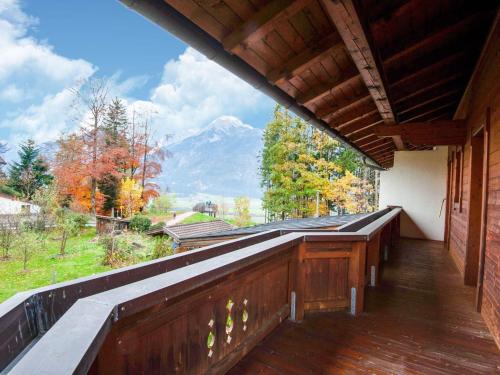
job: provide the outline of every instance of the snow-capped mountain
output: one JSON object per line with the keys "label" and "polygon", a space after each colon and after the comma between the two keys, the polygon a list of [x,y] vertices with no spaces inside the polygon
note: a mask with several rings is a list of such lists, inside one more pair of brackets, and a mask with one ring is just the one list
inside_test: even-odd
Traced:
{"label": "snow-capped mountain", "polygon": [[175,193],[186,194],[205,193],[229,196],[236,196],[243,195],[251,197],[260,198],[262,193],[259,183],[258,169],[259,165],[258,157],[262,147],[262,130],[244,124],[237,118],[230,116],[220,116],[197,134],[184,139],[167,147],[173,156],[164,162],[162,176],[158,179],[161,186]]}

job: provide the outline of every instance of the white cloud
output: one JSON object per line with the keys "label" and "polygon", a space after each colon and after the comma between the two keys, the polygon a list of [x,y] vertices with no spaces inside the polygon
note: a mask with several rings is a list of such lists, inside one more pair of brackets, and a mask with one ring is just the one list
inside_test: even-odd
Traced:
{"label": "white cloud", "polygon": [[55,53],[50,45],[45,44],[27,35],[27,33],[32,25],[36,24],[36,20],[22,12],[18,0],[0,0],[0,49],[2,58],[0,60],[0,83],[18,74],[28,74],[37,80],[48,80],[55,83],[66,85],[77,79],[87,78],[96,70],[89,62],[79,59],[74,60],[66,58]]}
{"label": "white cloud", "polygon": [[0,124],[0,128],[8,129],[9,143],[13,144],[29,136],[41,141],[52,140],[58,135],[60,131],[67,130],[68,124],[66,120],[67,108],[71,101],[70,95],[66,88],[75,85],[79,80],[86,79],[93,75],[96,69],[91,63],[80,59],[70,59],[57,54],[50,45],[39,41],[29,35],[31,28],[37,24],[37,20],[24,13],[21,8],[18,0],[0,0],[0,110],[3,114]]}
{"label": "white cloud", "polygon": [[22,100],[27,94],[25,91],[14,84],[10,84],[5,87],[6,88],[0,89],[0,99],[3,100],[13,102],[17,102]]}
{"label": "white cloud", "polygon": [[[70,107],[74,98],[68,89],[85,79],[95,76],[97,69],[92,63],[81,59],[71,59],[57,54],[52,46],[31,36],[31,30],[39,22],[23,12],[17,0],[0,0],[0,113],[4,114],[0,120],[0,136],[7,133],[11,147],[30,136],[38,142],[54,141],[62,132],[70,131],[78,125],[71,113]],[[119,71],[110,77],[110,97],[118,96],[124,98],[130,108],[154,113],[153,125],[157,135],[174,134],[176,141],[196,133],[220,116],[227,115],[243,118],[248,122],[251,117],[272,108],[272,101],[245,82],[191,48],[187,48],[181,55],[165,64],[161,80],[147,98],[134,98],[129,95],[135,88],[143,86],[147,81],[147,76],[125,77]]]}
{"label": "white cloud", "polygon": [[176,138],[184,138],[198,131],[216,118],[223,115],[233,115],[239,117],[255,114],[272,106],[271,100],[242,80],[191,48],[187,48],[185,52],[176,59],[166,63],[161,82],[152,92],[148,103],[143,101],[137,103],[143,106],[149,104],[157,113],[155,120],[155,126],[160,134],[170,133],[175,134]]}

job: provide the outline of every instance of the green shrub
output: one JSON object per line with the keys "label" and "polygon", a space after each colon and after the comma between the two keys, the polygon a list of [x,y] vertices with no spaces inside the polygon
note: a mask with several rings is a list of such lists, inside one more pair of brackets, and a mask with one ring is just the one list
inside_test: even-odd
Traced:
{"label": "green shrub", "polygon": [[133,216],[130,222],[129,228],[132,230],[140,232],[148,231],[151,226],[151,220],[147,217],[143,215],[138,214]]}
{"label": "green shrub", "polygon": [[83,228],[84,227],[88,224],[89,220],[89,218],[87,215],[81,214],[74,214],[73,219],[73,221],[77,224],[79,228]]}
{"label": "green shrub", "polygon": [[35,231],[29,230],[25,230],[17,235],[14,242],[14,248],[18,257],[23,263],[23,270],[26,271],[28,262],[34,254],[41,251],[40,240],[39,235]]}
{"label": "green shrub", "polygon": [[150,226],[149,230],[153,230],[160,229],[164,228],[165,224],[165,222],[161,221],[162,222],[155,223],[155,224]]}
{"label": "green shrub", "polygon": [[144,236],[138,234],[124,233],[116,236],[108,235],[100,236],[99,240],[99,244],[103,246],[105,250],[105,255],[103,261],[104,265],[110,265],[113,267],[119,267],[139,262],[147,259],[152,254],[152,241]]}
{"label": "green shrub", "polygon": [[20,195],[17,191],[6,185],[4,185],[0,183],[0,192],[14,197],[19,197]]}
{"label": "green shrub", "polygon": [[155,241],[155,242],[151,256],[152,259],[156,259],[168,256],[173,255],[174,252],[172,246],[172,241],[169,239],[159,236]]}

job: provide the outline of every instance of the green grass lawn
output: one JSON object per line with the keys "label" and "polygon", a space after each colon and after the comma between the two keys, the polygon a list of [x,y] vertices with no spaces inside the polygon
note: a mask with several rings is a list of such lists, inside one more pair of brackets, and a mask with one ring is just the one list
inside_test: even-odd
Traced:
{"label": "green grass lawn", "polygon": [[160,214],[154,213],[148,213],[150,212],[143,214],[146,216],[152,221],[152,225],[153,224],[160,222],[166,222],[172,219],[173,218],[173,214],[171,213]]}
{"label": "green grass lawn", "polygon": [[51,284],[55,282],[60,282],[109,270],[112,267],[102,265],[104,250],[101,246],[92,241],[95,236],[95,228],[87,228],[78,236],[70,238],[67,244],[65,256],[59,256],[59,242],[56,233],[50,233],[46,243],[45,250],[41,250],[35,253],[28,262],[28,271],[23,271],[22,261],[12,258],[6,261],[0,261],[0,302],[1,302],[18,292]]}
{"label": "green grass lawn", "polygon": [[217,220],[217,218],[212,217],[206,214],[200,213],[198,212],[188,217],[181,222],[181,224],[189,224],[203,222],[207,222]]}

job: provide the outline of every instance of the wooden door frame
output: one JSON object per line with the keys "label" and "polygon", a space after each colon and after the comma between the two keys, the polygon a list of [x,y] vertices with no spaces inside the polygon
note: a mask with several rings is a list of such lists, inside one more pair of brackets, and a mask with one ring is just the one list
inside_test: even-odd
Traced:
{"label": "wooden door frame", "polygon": [[445,224],[444,239],[447,250],[449,250],[450,244],[449,245],[450,239],[450,217],[451,213],[450,208],[451,190],[452,180],[452,162],[449,156],[447,162],[447,187],[446,191],[445,220]]}
{"label": "wooden door frame", "polygon": [[487,235],[487,216],[489,173],[490,135],[491,137],[490,129],[491,111],[489,106],[486,111],[486,116],[483,129],[484,135],[483,160],[483,177],[481,209],[481,227],[480,234],[479,257],[478,277],[477,281],[475,306],[477,311],[481,312],[483,291],[484,269]]}
{"label": "wooden door frame", "polygon": [[483,212],[482,202],[484,167],[484,156],[485,158],[484,147],[485,143],[484,138],[484,123],[476,129],[470,131],[469,156],[469,192],[467,210],[467,217],[464,270],[464,285],[477,286],[479,274],[479,260],[480,248],[482,212]]}

